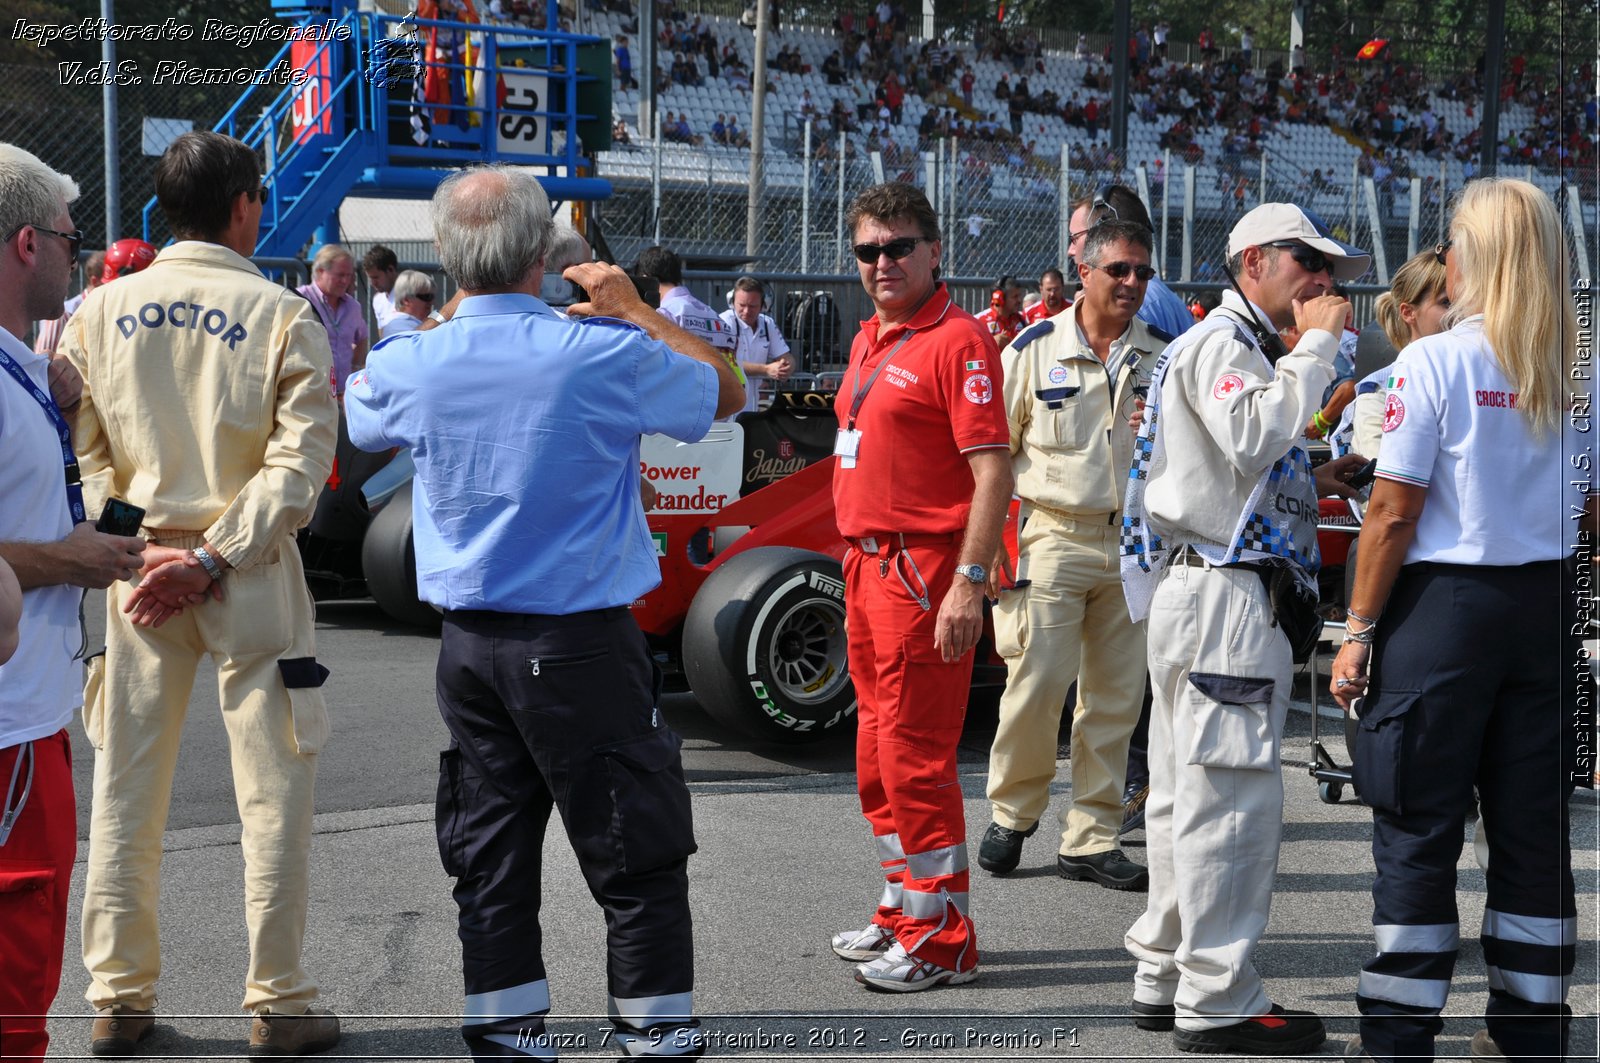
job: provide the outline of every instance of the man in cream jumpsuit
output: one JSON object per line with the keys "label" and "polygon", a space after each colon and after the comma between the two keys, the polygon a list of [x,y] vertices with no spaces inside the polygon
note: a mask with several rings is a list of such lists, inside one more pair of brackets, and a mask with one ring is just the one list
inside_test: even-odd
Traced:
{"label": "man in cream jumpsuit", "polygon": [[252,1012],[250,1054],[297,1054],[329,1047],[338,1041],[338,1018],[313,1005],[318,987],[301,965],[317,753],[329,733],[321,685],[327,673],[315,657],[313,614],[293,534],[308,520],[331,467],[336,426],[327,335],[305,299],[266,280],[246,257],[255,247],[264,193],[256,157],[237,140],[205,131],[176,139],[156,167],[156,192],[177,239],[143,272],[97,289],[70,321],[61,348],[86,380],[75,437],[92,514],[108,496],[146,508],[147,570],[142,585],[114,584],[107,594],[107,653],[91,670],[84,712],[87,735],[97,752],[83,922],[83,957],[92,981],[86,995],[98,1011],[92,1049],[98,1055],[128,1055],[153,1026],[160,958],[156,916],[162,841],[182,725],[199,658],[208,654],[216,663],[242,830],[249,957],[243,1006]]}
{"label": "man in cream jumpsuit", "polygon": [[[1229,263],[1242,292],[1227,291],[1217,312],[1167,348],[1154,373],[1125,506],[1123,583],[1134,620],[1148,616],[1149,665],[1154,696],[1149,747],[1151,782],[1147,823],[1150,883],[1147,911],[1126,934],[1127,948],[1138,959],[1133,1004],[1134,1023],[1144,1029],[1172,1030],[1179,1050],[1235,1054],[1288,1055],[1314,1051],[1326,1035],[1318,1017],[1272,1005],[1251,960],[1252,947],[1266,928],[1281,836],[1282,786],[1278,755],[1293,669],[1291,645],[1274,623],[1260,567],[1287,566],[1301,584],[1314,579],[1316,498],[1305,453],[1295,446],[1330,380],[1347,303],[1327,293],[1334,279],[1353,279],[1367,269],[1368,255],[1334,239],[1315,217],[1290,204],[1268,203],[1242,217],[1229,236]],[[1265,350],[1283,343],[1273,332],[1292,328],[1299,339],[1273,363]]]}
{"label": "man in cream jumpsuit", "polygon": [[1016,868],[1023,838],[1032,833],[1049,802],[1061,712],[1072,681],[1079,682],[1072,737],[1072,796],[1062,818],[1058,869],[1064,877],[1091,880],[1113,889],[1144,890],[1148,880],[1146,868],[1124,857],[1117,845],[1129,737],[1140,714],[1146,674],[1144,625],[1130,622],[1117,564],[1121,509],[1134,438],[1128,421],[1169,338],[1135,317],[1152,276],[1150,230],[1131,222],[1108,218],[1090,232],[1080,253],[1081,297],[1060,315],[1029,327],[1002,352],[1011,458],[1023,511],[1015,589],[1002,578],[1000,556],[990,571],[997,648],[1007,663],[1008,677],[991,754],[987,792],[994,814],[979,851],[979,865],[997,875]]}

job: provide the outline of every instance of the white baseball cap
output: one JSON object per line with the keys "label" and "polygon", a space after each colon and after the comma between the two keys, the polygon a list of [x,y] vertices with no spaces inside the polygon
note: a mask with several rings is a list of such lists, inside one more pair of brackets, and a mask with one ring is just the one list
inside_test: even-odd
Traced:
{"label": "white baseball cap", "polygon": [[1328,257],[1333,278],[1340,281],[1352,281],[1363,275],[1370,268],[1371,256],[1366,251],[1337,239],[1322,220],[1312,212],[1290,203],[1264,203],[1245,214],[1230,232],[1228,247],[1229,259],[1251,246],[1262,246],[1289,241],[1298,241],[1322,252]]}

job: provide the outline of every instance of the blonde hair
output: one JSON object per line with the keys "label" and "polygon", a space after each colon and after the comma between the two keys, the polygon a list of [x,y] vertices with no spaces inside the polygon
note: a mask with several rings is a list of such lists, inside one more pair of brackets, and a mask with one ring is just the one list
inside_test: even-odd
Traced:
{"label": "blonde hair", "polygon": [[1577,324],[1571,293],[1568,250],[1556,208],[1546,193],[1527,181],[1504,178],[1487,178],[1470,182],[1459,195],[1450,228],[1456,262],[1457,285],[1447,322],[1453,323],[1473,314],[1483,313],[1486,338],[1518,396],[1518,405],[1536,432],[1558,429],[1565,406],[1566,377],[1574,352]]}
{"label": "blonde hair", "polygon": [[312,262],[312,274],[324,272],[330,269],[339,261],[348,259],[354,262],[354,256],[348,249],[338,244],[326,244],[319,249]]}
{"label": "blonde hair", "polygon": [[1375,304],[1376,318],[1392,345],[1399,351],[1412,341],[1411,329],[1401,314],[1400,307],[1402,303],[1418,307],[1430,297],[1443,292],[1445,288],[1445,268],[1431,250],[1414,255],[1394,275],[1390,290],[1379,295]]}

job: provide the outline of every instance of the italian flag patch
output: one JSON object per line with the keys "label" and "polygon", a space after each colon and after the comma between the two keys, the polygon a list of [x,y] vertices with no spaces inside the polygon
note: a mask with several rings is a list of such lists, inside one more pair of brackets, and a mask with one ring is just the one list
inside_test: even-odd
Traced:
{"label": "italian flag patch", "polygon": [[982,360],[974,360],[965,362],[965,370],[970,372],[984,369],[986,363]]}
{"label": "italian flag patch", "polygon": [[1388,382],[1388,390],[1402,390],[1404,385],[1405,379],[1403,375],[1391,375]]}

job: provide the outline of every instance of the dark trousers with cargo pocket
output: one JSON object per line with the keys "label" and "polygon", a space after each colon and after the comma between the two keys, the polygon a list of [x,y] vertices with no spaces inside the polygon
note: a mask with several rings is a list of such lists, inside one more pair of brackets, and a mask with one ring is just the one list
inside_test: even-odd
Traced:
{"label": "dark trousers with cargo pocket", "polygon": [[446,613],[437,676],[438,704],[453,741],[442,755],[436,819],[442,862],[456,883],[466,994],[462,1033],[474,1057],[513,1056],[553,1059],[557,1052],[544,1038],[550,999],[541,949],[540,882],[544,833],[552,808],[559,812],[587,885],[604,912],[607,928],[608,1006],[618,1055],[697,1055],[702,1044],[692,1008],[693,950],[686,867],[695,843],[677,736],[660,717],[658,672],[626,607],[562,616],[540,616],[464,611]]}
{"label": "dark trousers with cargo pocket", "polygon": [[1566,590],[1558,561],[1507,567],[1414,564],[1403,567],[1381,619],[1371,665],[1372,689],[1362,706],[1354,754],[1355,785],[1374,815],[1374,923],[1378,953],[1361,971],[1357,996],[1364,1050],[1375,1059],[1432,1058],[1458,949],[1457,866],[1476,785],[1490,853],[1481,941],[1490,989],[1486,1020],[1491,1035],[1509,1059],[1560,1056],[1570,1013],[1564,1000],[1574,964],[1576,924],[1567,803],[1573,787],[1575,668],[1581,652],[1562,613]]}

